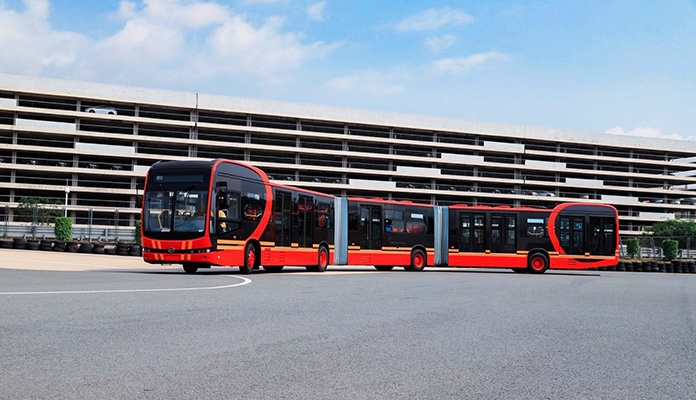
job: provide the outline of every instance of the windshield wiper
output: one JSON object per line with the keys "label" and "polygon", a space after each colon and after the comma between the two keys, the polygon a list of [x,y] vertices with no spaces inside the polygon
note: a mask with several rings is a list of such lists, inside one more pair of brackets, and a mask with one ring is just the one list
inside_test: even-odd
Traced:
{"label": "windshield wiper", "polygon": [[178,194],[174,201],[176,203],[182,196],[187,194],[196,187],[196,184],[191,184],[183,191]]}
{"label": "windshield wiper", "polygon": [[170,196],[170,192],[169,190],[165,188],[163,184],[159,184],[159,187],[161,191],[165,193],[169,207],[170,208],[172,208],[177,201],[183,196],[187,194],[196,187],[196,184],[192,184],[187,187],[184,191],[179,192],[177,196],[172,201],[172,197]]}

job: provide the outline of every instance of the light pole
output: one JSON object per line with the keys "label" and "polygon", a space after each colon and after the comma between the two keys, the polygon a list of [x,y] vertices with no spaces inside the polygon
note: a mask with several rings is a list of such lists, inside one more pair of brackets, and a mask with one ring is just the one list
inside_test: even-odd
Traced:
{"label": "light pole", "polygon": [[70,188],[68,186],[68,180],[66,177],[65,194],[65,201],[64,216],[67,217],[68,197],[70,192]]}

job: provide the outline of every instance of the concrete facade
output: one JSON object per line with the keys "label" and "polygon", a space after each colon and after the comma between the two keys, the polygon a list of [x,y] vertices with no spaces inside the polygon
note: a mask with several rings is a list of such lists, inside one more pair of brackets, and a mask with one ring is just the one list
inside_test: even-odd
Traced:
{"label": "concrete facade", "polygon": [[[613,135],[609,134],[379,112],[61,80],[16,75],[0,74],[0,205],[6,205],[11,213],[23,196],[51,197],[78,225],[87,223],[88,214],[96,225],[131,227],[139,212],[137,202],[148,166],[159,160],[222,157],[251,162],[282,182],[333,194],[367,196],[442,204],[469,204],[551,206],[561,201],[604,202],[618,207],[622,235],[637,234],[662,218],[696,218],[696,192],[696,142]],[[109,106],[115,114],[89,113],[88,107]]]}

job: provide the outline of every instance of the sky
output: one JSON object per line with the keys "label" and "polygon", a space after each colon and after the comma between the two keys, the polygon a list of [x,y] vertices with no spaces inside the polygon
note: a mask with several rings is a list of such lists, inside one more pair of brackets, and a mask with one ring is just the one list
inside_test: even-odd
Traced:
{"label": "sky", "polygon": [[0,0],[0,72],[93,82],[391,112],[641,136],[696,140],[696,0],[436,0],[432,1],[324,0],[123,0]]}

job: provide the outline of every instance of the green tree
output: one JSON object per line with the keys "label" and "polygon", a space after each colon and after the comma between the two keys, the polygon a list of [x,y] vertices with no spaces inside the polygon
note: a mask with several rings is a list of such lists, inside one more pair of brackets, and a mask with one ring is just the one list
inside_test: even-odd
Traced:
{"label": "green tree", "polygon": [[687,240],[696,238],[696,222],[690,220],[680,219],[672,219],[674,220],[669,220],[657,222],[653,225],[652,230],[654,236],[667,238],[677,240],[680,247],[685,248]]}
{"label": "green tree", "polygon": [[628,239],[627,242],[627,252],[630,258],[636,258],[640,250],[640,243],[638,239]]}
{"label": "green tree", "polygon": [[15,211],[15,220],[21,222],[35,222],[40,225],[51,223],[54,218],[60,215],[60,210],[58,207],[59,202],[57,200],[46,197],[22,197],[19,202],[18,206]]}

